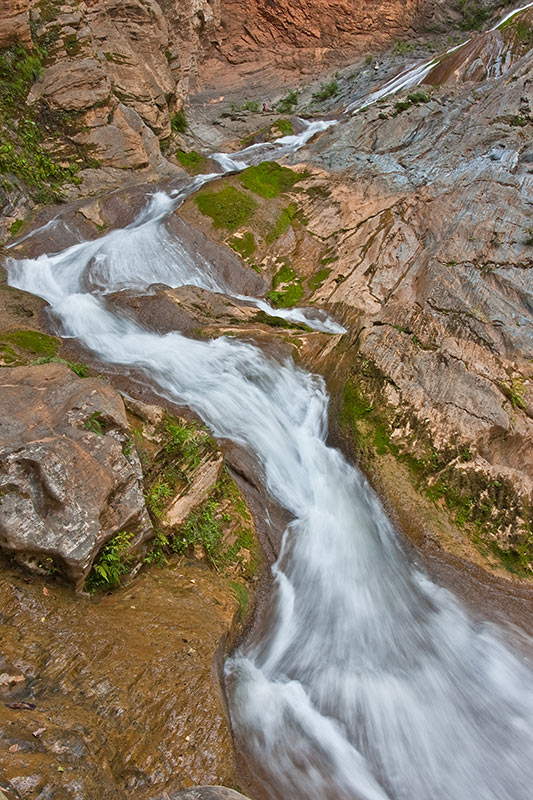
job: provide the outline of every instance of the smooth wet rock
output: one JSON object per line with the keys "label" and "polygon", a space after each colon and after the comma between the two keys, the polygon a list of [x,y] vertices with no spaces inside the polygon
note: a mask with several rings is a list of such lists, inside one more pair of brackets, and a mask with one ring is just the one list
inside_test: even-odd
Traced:
{"label": "smooth wet rock", "polygon": [[42,366],[7,368],[0,372],[0,549],[31,569],[45,573],[60,570],[71,583],[80,589],[99,550],[116,532],[125,531],[133,533],[131,547],[136,547],[154,534],[144,503],[141,466],[133,448],[127,446],[131,437],[122,400],[116,391],[99,379],[79,378],[65,365],[53,363]]}
{"label": "smooth wet rock", "polygon": [[[50,789],[63,800],[150,800],[195,784],[233,784],[237,780],[230,733],[218,684],[216,656],[220,641],[230,634],[237,603],[229,582],[205,564],[173,555],[166,568],[152,567],[141,572],[133,584],[97,599],[75,596],[67,586],[26,577],[0,563],[0,593],[3,601],[0,619],[0,672],[24,676],[25,680],[9,686],[0,686],[0,772],[22,798],[48,797]],[[38,738],[31,734],[45,726],[46,730]]]}
{"label": "smooth wet rock", "polygon": [[[249,800],[245,796],[231,789],[220,786],[200,786],[176,793],[173,793],[168,796],[169,800]],[[164,798],[158,798],[158,800],[164,800]]]}

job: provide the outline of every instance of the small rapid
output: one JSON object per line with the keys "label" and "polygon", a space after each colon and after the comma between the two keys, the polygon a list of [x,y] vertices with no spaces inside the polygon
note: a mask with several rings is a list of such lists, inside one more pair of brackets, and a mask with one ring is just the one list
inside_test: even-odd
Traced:
{"label": "small rapid", "polygon": [[[130,226],[36,259],[8,260],[9,283],[47,299],[65,337],[75,337],[103,361],[140,373],[161,396],[193,408],[218,437],[230,439],[255,454],[266,490],[291,516],[273,572],[274,584],[269,616],[261,627],[227,661],[225,670],[230,716],[240,748],[254,765],[263,793],[276,800],[530,800],[533,786],[533,673],[531,663],[495,625],[473,620],[451,593],[439,587],[411,565],[381,505],[359,471],[327,443],[328,396],[322,379],[297,367],[290,359],[278,361],[251,344],[223,336],[209,341],[188,339],[178,331],[159,336],[107,306],[106,295],[128,289],[142,296],[156,283],[174,287],[193,285],[217,292],[232,293],[212,265],[177,239],[166,224],[169,216],[190,194],[218,176],[204,174],[169,195],[158,191]],[[316,132],[334,122],[309,124],[301,134],[232,154],[212,156],[226,172],[295,151]],[[341,333],[344,329],[334,321],[299,308],[282,313],[326,332]],[[280,313],[257,298],[246,298],[271,314]]]}

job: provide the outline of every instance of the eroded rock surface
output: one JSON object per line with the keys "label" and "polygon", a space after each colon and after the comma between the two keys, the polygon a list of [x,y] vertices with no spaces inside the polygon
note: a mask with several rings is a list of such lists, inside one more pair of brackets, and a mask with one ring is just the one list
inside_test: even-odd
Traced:
{"label": "eroded rock surface", "polygon": [[47,582],[45,595],[42,580],[25,581],[20,573],[3,568],[0,577],[2,612],[0,623],[0,672],[15,679],[0,686],[0,770],[24,800],[50,794],[70,800],[146,800],[205,782],[235,785],[236,779],[230,732],[223,709],[213,658],[222,639],[230,633],[237,603],[228,581],[206,566],[175,555],[163,570],[155,566],[143,571],[131,585],[96,601],[74,596],[65,586]]}
{"label": "eroded rock surface", "polygon": [[[391,442],[427,460],[432,458],[428,444],[442,455],[431,479],[444,503],[459,504],[467,520],[483,525],[482,547],[489,553],[516,553],[515,568],[525,574],[531,571],[530,519],[533,485],[532,373],[530,359],[533,346],[530,213],[532,182],[529,135],[533,102],[530,54],[511,67],[506,76],[481,85],[462,80],[453,88],[444,87],[386,101],[330,130],[303,155],[326,172],[315,172],[313,196],[302,204],[309,234],[328,243],[329,271],[315,297],[346,313],[360,331],[353,352],[359,354],[354,374],[364,408],[387,400]],[[463,66],[468,70],[471,62],[468,50]],[[457,62],[449,77],[457,82]]]}
{"label": "eroded rock surface", "polygon": [[123,403],[118,393],[101,380],[77,377],[66,365],[49,364],[38,367],[19,367],[3,369],[0,375],[1,464],[0,469],[0,548],[26,565],[45,573],[59,570],[79,589],[102,545],[121,530],[132,534],[131,546],[136,547],[154,534],[143,497],[142,472],[137,455],[131,448],[125,452],[130,436]]}

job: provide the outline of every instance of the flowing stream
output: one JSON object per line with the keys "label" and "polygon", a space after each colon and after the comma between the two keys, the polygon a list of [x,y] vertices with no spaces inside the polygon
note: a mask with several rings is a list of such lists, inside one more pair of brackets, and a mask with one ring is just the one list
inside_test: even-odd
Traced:
{"label": "flowing stream", "polygon": [[[292,514],[275,567],[270,614],[259,636],[244,643],[225,665],[232,726],[242,747],[263,777],[263,792],[278,800],[528,800],[533,796],[533,676],[531,664],[511,649],[496,626],[473,621],[450,592],[436,586],[409,563],[381,506],[357,469],[326,443],[328,399],[323,380],[296,367],[292,361],[277,362],[251,344],[224,337],[208,341],[188,339],[176,331],[162,336],[151,332],[107,306],[104,295],[129,288],[145,294],[155,282],[175,287],[191,284],[214,291],[231,293],[214,268],[171,234],[165,220],[194,191],[217,175],[195,177],[180,192],[153,194],[148,205],[128,227],[34,260],[8,260],[9,283],[47,299],[66,337],[76,337],[103,361],[141,370],[159,394],[193,408],[217,436],[233,440],[256,454],[268,492]],[[213,155],[225,172],[296,150],[316,132],[334,122],[308,124],[303,133],[231,155]],[[306,310],[274,311],[262,300],[247,298],[264,310],[306,323],[319,330],[340,334],[344,329],[331,319]],[[415,64],[408,79],[419,80],[420,66]]]}

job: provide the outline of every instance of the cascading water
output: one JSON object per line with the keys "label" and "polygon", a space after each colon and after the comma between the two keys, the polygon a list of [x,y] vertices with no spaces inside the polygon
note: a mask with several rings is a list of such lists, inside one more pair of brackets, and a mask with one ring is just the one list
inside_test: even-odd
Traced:
{"label": "cascading water", "polygon": [[[326,443],[328,400],[323,381],[295,367],[292,361],[276,362],[251,345],[223,337],[209,341],[189,340],[178,332],[157,336],[107,308],[104,294],[131,287],[141,294],[156,282],[175,287],[190,284],[227,292],[212,266],[187,249],[169,233],[164,219],[188,194],[215,176],[200,176],[172,197],[159,192],[131,225],[94,241],[77,244],[58,254],[8,263],[10,283],[47,299],[67,336],[76,337],[105,361],[142,370],[160,394],[194,409],[218,436],[231,439],[256,454],[268,492],[295,517],[286,530],[274,573],[275,583],[270,615],[258,638],[247,641],[225,664],[232,725],[248,756],[263,767],[264,792],[279,800],[530,800],[533,786],[533,675],[530,663],[511,649],[494,626],[473,622],[449,592],[439,588],[410,565],[382,508],[358,471]],[[225,170],[239,169],[265,157],[264,148],[253,147],[231,156],[216,155]],[[296,150],[312,133],[309,126],[304,133],[268,146],[269,155]],[[302,310],[287,313],[325,331],[343,331],[332,320],[318,320]]]}

